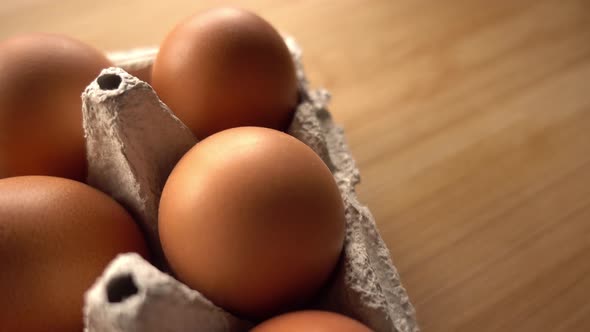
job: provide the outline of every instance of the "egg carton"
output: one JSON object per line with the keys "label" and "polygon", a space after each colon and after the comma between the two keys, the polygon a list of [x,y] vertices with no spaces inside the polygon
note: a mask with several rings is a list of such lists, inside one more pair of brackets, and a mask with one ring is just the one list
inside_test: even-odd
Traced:
{"label": "egg carton", "polygon": [[[167,178],[176,163],[197,141],[191,132],[160,100],[149,84],[127,72],[146,78],[158,49],[152,48],[109,54],[117,67],[105,69],[83,92],[83,121],[87,145],[88,163],[88,183],[112,196],[131,212],[146,235],[153,254],[151,263],[134,253],[121,254],[113,260],[85,295],[84,318],[86,332],[142,332],[183,331],[234,332],[249,330],[254,324],[235,316],[212,303],[199,292],[188,287],[164,271],[169,271],[159,242],[157,226],[157,213],[160,195]],[[285,39],[295,63],[301,98],[288,132],[312,148],[328,166],[335,178],[344,200],[346,219],[346,233],[343,253],[333,277],[308,307],[338,312],[358,320],[377,332],[415,332],[419,330],[415,317],[415,312],[369,210],[358,201],[354,188],[360,181],[359,171],[345,142],[343,130],[334,123],[327,108],[330,97],[328,91],[311,89],[305,76],[301,60],[301,50],[291,37]]]}

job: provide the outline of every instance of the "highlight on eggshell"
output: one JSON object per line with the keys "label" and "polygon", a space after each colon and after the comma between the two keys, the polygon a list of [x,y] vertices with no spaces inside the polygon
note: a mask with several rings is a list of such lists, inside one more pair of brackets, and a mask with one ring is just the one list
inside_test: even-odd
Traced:
{"label": "highlight on eggshell", "polygon": [[82,125],[81,102],[80,96],[85,87],[94,79],[102,69],[112,65],[103,53],[84,43],[62,35],[38,33],[15,36],[0,43],[0,178],[24,175],[49,175],[69,178],[81,181],[85,179],[86,167],[85,145]]}
{"label": "highlight on eggshell", "polygon": [[100,275],[109,262],[120,253],[136,252],[148,259],[148,252],[142,233],[128,212],[110,197],[88,185],[68,179],[44,176],[24,176],[0,179],[0,331],[25,331],[29,332],[60,331],[81,331],[83,327],[82,307],[84,293]]}
{"label": "highlight on eggshell", "polygon": [[183,282],[202,293],[215,304],[241,317],[261,319],[308,303],[327,282],[339,260],[343,246],[345,227],[344,207],[340,192],[328,167],[312,149],[292,136],[272,129],[257,127],[241,127],[226,130],[210,136],[196,145],[184,155],[167,180],[160,200],[158,228],[163,250],[174,273]]}
{"label": "highlight on eggshell", "polygon": [[201,139],[225,129],[243,126],[260,126],[286,131],[298,101],[298,88],[294,64],[289,51],[282,37],[269,23],[252,12],[235,8],[217,8],[192,16],[181,22],[170,32],[161,44],[153,66],[151,83],[161,99],[193,132],[197,138]]}
{"label": "highlight on eggshell", "polygon": [[[242,319],[257,322],[285,312],[307,307],[328,283],[340,261],[345,235],[345,215],[341,193],[329,168],[308,145],[283,132],[288,128],[299,99],[294,62],[282,37],[267,21],[249,11],[233,8],[219,8],[195,15],[178,24],[163,41],[151,72],[141,68],[131,72],[151,81],[159,96],[201,141],[187,152],[174,169],[163,187],[158,214],[159,237],[173,276],[218,306]],[[103,53],[69,37],[47,34],[23,35],[0,43],[0,272],[0,331],[81,331],[83,294],[117,253],[134,252],[149,256],[144,236],[128,212],[111,197],[80,182],[86,177],[86,155],[83,131],[80,94],[102,69],[113,66]],[[253,328],[258,332],[319,331],[367,332],[371,330],[354,319],[335,313],[309,310],[278,315]],[[97,80],[102,89],[117,88],[122,80],[117,81]],[[125,302],[127,289],[114,293],[113,303]],[[120,278],[122,287],[136,287],[128,279]]]}
{"label": "highlight on eggshell", "polygon": [[318,332],[371,332],[372,330],[358,321],[338,313],[315,310],[307,310],[288,313],[272,318],[253,328],[250,332],[305,332],[309,331]]}

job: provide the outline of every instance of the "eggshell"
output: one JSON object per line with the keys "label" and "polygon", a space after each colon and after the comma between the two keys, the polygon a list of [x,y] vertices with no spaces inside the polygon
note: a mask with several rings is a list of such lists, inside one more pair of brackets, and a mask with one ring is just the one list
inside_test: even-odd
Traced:
{"label": "eggshell", "polygon": [[327,166],[307,145],[287,134],[271,129],[255,127],[242,127],[222,131],[200,142],[185,155],[176,166],[165,185],[160,202],[159,229],[163,249],[172,269],[183,282],[202,293],[214,303],[230,311],[246,317],[263,318],[305,302],[315,295],[329,277],[339,259],[343,243],[345,222],[343,202],[334,179]]}
{"label": "eggshell", "polygon": [[176,26],[163,41],[153,67],[151,82],[158,95],[191,130],[200,139],[225,129],[242,126],[262,126],[286,131],[298,100],[297,85],[294,65],[287,47],[278,32],[267,22],[255,14],[244,10],[232,8],[222,8],[208,11],[189,18]]}
{"label": "eggshell", "polygon": [[1,179],[0,185],[0,331],[25,331],[29,332],[44,331],[81,331],[83,327],[83,295],[107,265],[118,253],[135,252],[147,257],[147,250],[141,233],[128,213],[112,199],[99,191],[79,182],[61,178],[41,176],[26,176]]}
{"label": "eggshell", "polygon": [[[330,168],[345,201],[346,237],[341,261],[334,276],[308,307],[337,312],[356,319],[375,331],[392,332],[416,332],[420,330],[416,318],[416,313],[369,209],[360,202],[354,191],[360,180],[360,174],[347,144],[344,130],[332,119],[329,109],[330,93],[323,89],[312,89],[303,69],[301,49],[291,36],[285,39],[296,64],[301,100],[289,129],[289,133],[311,147]],[[212,303],[197,291],[188,287],[134,254],[124,254],[115,259],[87,294],[85,308],[86,328],[89,332],[126,331],[158,332],[163,331],[189,331],[240,332],[248,330],[235,316]],[[160,116],[144,116],[149,113],[163,112],[174,118],[164,105],[154,101],[153,91],[146,89],[145,93],[138,93],[136,84],[130,81],[127,74],[113,96],[106,96],[91,87],[86,92],[88,114],[103,114],[86,128],[88,137],[104,143],[88,157],[90,163],[96,166],[97,181],[112,188],[114,198],[133,193],[130,207],[139,211],[145,206],[145,201],[159,200],[161,189],[159,177],[130,176],[121,169],[142,170],[167,161],[168,155],[146,159],[141,156],[158,154],[171,149],[178,151],[184,148],[187,139],[182,135],[165,136],[171,130],[185,131],[177,129],[176,121],[162,121]],[[104,294],[108,291],[108,285],[117,280],[120,274],[131,274],[139,290],[137,294],[119,303],[110,303]],[[157,49],[147,48],[113,54],[113,61],[127,68],[148,67]],[[146,224],[158,220],[150,208],[144,212]],[[148,227],[147,230],[157,237],[157,227]],[[140,144],[140,133],[144,133],[145,144]],[[129,144],[133,146],[134,156],[129,156]]]}
{"label": "eggshell", "polygon": [[372,332],[369,328],[357,321],[346,316],[331,312],[323,311],[311,311],[302,311],[289,313],[270,319],[252,329],[251,332]]}
{"label": "eggshell", "polygon": [[47,34],[30,34],[15,37],[0,43],[0,178],[23,175],[50,175],[82,180],[85,176],[86,160],[85,156],[81,109],[81,94],[84,89],[104,67],[110,67],[110,62],[102,53],[83,43],[64,36]]}

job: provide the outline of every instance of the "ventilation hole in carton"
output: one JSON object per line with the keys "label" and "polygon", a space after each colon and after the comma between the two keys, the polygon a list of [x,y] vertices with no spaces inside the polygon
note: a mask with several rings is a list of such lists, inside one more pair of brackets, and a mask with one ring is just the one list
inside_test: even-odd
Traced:
{"label": "ventilation hole in carton", "polygon": [[99,86],[102,90],[114,90],[118,88],[122,81],[121,77],[119,75],[113,74],[106,74],[102,75],[97,78],[97,82]]}
{"label": "ventilation hole in carton", "polygon": [[121,302],[130,297],[138,293],[138,289],[135,283],[131,274],[124,274],[115,277],[109,281],[106,288],[107,298],[110,303],[116,303]]}

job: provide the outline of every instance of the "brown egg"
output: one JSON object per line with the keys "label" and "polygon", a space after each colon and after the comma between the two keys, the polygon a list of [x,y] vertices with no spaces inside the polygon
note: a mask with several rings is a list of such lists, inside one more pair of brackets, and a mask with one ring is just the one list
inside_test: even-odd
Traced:
{"label": "brown egg", "polygon": [[83,43],[64,36],[45,34],[32,34],[15,37],[0,43],[0,178],[23,175],[49,175],[84,180],[86,169],[85,144],[83,134],[81,104],[81,94],[86,86],[99,74],[100,70],[111,65],[109,61],[102,53]]}
{"label": "brown egg", "polygon": [[252,329],[251,332],[371,332],[372,330],[359,322],[343,315],[331,312],[310,310],[311,311],[301,311],[289,313],[268,320]]}
{"label": "brown egg", "polygon": [[320,158],[306,145],[285,133],[265,128],[244,127],[226,130],[211,136],[197,144],[179,162],[168,179],[161,197],[159,215],[159,232],[164,252],[178,278],[202,293],[214,303],[234,313],[251,318],[265,318],[275,313],[303,303],[315,294],[327,280],[338,261],[343,244],[345,221],[342,198],[330,171]]}
{"label": "brown egg", "polygon": [[201,139],[214,133],[229,128],[243,126],[260,126],[283,130],[287,128],[298,99],[297,84],[293,62],[286,44],[276,30],[267,22],[258,16],[247,11],[233,8],[222,8],[212,10],[189,18],[175,27],[163,41],[153,67],[152,78],[152,85],[160,97],[183,122]]}
{"label": "brown egg", "polygon": [[44,331],[81,331],[83,326],[83,294],[94,282],[106,266],[118,253],[137,252],[146,257],[147,251],[141,232],[125,209],[108,196],[82,183],[67,179],[43,176],[26,176],[1,179],[0,185],[0,331],[25,331],[29,332]]}

